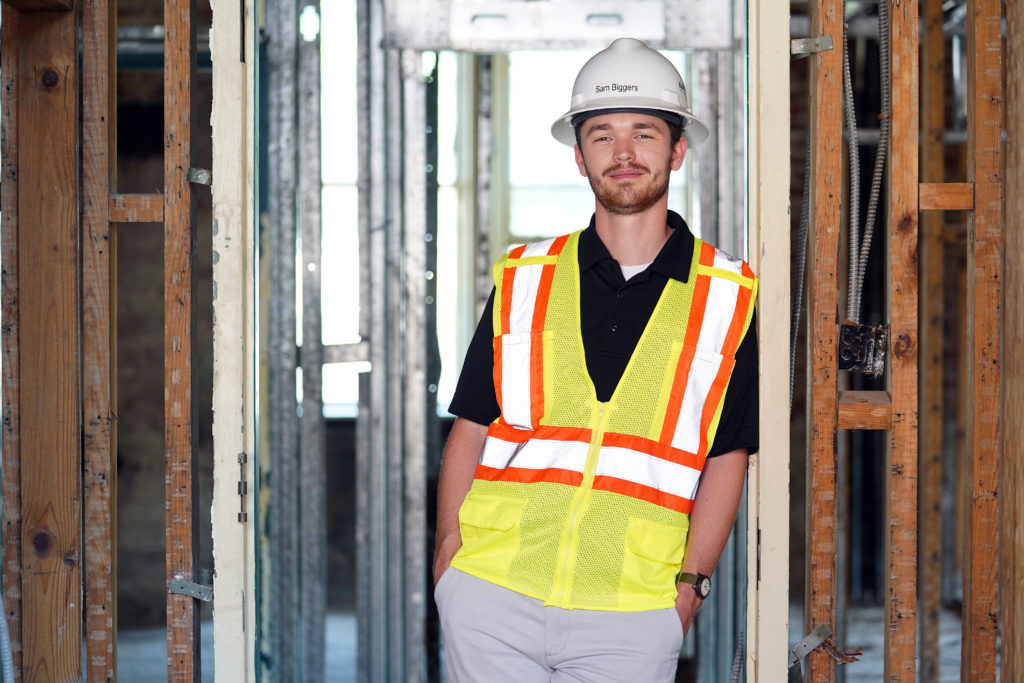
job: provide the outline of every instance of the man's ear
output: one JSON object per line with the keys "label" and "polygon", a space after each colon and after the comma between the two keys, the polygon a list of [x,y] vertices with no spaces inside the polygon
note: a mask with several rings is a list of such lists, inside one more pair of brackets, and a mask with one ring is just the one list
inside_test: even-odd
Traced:
{"label": "man's ear", "polygon": [[578,144],[574,146],[574,150],[575,158],[580,174],[584,177],[588,177],[587,169],[586,168],[585,163],[582,152]]}
{"label": "man's ear", "polygon": [[680,138],[673,147],[671,161],[671,169],[675,171],[680,169],[684,159],[688,147],[686,138],[681,136]]}

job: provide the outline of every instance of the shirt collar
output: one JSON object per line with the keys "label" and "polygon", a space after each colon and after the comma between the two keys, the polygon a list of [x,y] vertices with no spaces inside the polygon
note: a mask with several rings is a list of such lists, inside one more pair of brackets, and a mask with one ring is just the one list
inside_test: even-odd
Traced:
{"label": "shirt collar", "polygon": [[[670,209],[667,213],[667,224],[672,229],[672,233],[653,262],[650,269],[682,282],[686,282],[689,275],[695,241],[693,236],[683,218]],[[606,259],[614,261],[596,231],[594,218],[592,215],[589,225],[583,232],[579,240],[579,264],[581,272],[585,271]]]}

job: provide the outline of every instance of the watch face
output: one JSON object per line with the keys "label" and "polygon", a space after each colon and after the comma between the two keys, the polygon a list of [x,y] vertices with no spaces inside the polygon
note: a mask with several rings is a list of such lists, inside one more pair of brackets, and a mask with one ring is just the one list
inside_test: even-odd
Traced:
{"label": "watch face", "polygon": [[711,589],[711,582],[709,577],[701,576],[695,586],[698,594],[701,599],[706,599],[710,593]]}

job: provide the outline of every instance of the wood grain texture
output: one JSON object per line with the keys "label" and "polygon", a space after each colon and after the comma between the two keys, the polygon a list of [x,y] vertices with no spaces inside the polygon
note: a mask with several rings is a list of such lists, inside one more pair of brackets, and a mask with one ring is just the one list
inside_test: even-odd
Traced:
{"label": "wood grain texture", "polygon": [[996,653],[998,629],[998,563],[992,559],[998,557],[999,511],[1001,356],[1000,326],[1002,294],[1001,260],[1003,252],[1001,150],[1002,116],[1001,7],[999,0],[970,0],[967,4],[968,104],[968,181],[975,184],[975,210],[969,215],[967,257],[967,394],[970,402],[966,423],[970,461],[966,479],[972,483],[968,501],[964,575],[963,648],[961,662],[962,680],[979,681],[996,680]]}
{"label": "wood grain texture", "polygon": [[[18,170],[18,140],[19,50],[3,48],[0,52],[0,75],[2,89],[0,123],[0,158],[2,165],[2,179],[0,183],[0,229],[2,233],[2,273],[0,279],[2,290],[2,368],[3,430],[2,435],[3,493],[3,604],[10,634],[15,675],[21,675],[22,647],[21,496],[20,371],[19,241],[18,202],[19,181]],[[3,5],[0,26],[0,45],[15,46],[20,30],[20,13],[7,5]]]}
{"label": "wood grain texture", "polygon": [[22,594],[23,680],[78,681],[81,677],[81,447],[79,249],[78,69],[76,19],[73,13],[26,13],[21,16],[18,36],[19,62],[18,134],[20,147],[33,152],[19,157],[18,223],[27,227],[18,234],[21,365],[20,406],[21,412]]}
{"label": "wood grain texture", "polygon": [[840,391],[838,401],[838,429],[888,430],[891,426],[892,415],[890,395],[886,391]]}
{"label": "wood grain texture", "polygon": [[917,605],[916,598],[917,563],[918,443],[918,268],[919,105],[918,3],[914,0],[890,0],[890,54],[892,101],[888,187],[889,271],[889,307],[891,359],[888,386],[892,400],[892,427],[886,455],[885,606],[888,627],[885,634],[885,681],[914,682],[916,675]]}
{"label": "wood grain texture", "polygon": [[1001,637],[1001,681],[1011,681],[1024,670],[1024,526],[1020,522],[1024,517],[1024,444],[1019,437],[1024,431],[1024,4],[1017,2],[1006,5],[1006,158],[1004,219],[1005,233],[1005,262],[1003,336],[1005,346],[1003,352],[1003,490],[1001,495],[1003,520],[1017,520],[1017,523],[1003,522],[1000,550]]}
{"label": "wood grain texture", "polygon": [[[919,211],[952,210],[974,210],[974,186],[970,183],[945,183],[937,181],[919,184]],[[930,100],[926,98],[922,98],[926,105],[925,112],[938,108],[941,115],[944,102],[940,99]],[[929,132],[925,139],[925,144],[935,144]],[[937,163],[941,163],[941,137],[938,142],[940,155]]]}
{"label": "wood grain texture", "polygon": [[162,194],[112,194],[109,198],[109,221],[115,223],[133,223],[162,222],[164,213],[164,199]]}
{"label": "wood grain texture", "polygon": [[[811,224],[808,266],[809,271],[808,306],[808,459],[806,485],[807,555],[805,612],[806,631],[824,623],[836,633],[838,500],[837,487],[837,338],[840,321],[838,294],[839,253],[842,183],[841,89],[842,85],[841,48],[812,55],[810,107],[812,144],[811,176],[808,180],[813,186],[810,212]],[[835,0],[819,0],[810,3],[811,35],[842,36],[843,4]],[[816,683],[829,683],[835,679],[835,662],[824,652],[816,651],[807,656],[804,679]]]}
{"label": "wood grain texture", "polygon": [[[918,517],[919,541],[918,593],[920,598],[920,668],[922,681],[936,681],[939,675],[939,620],[942,589],[942,533],[943,429],[944,329],[945,311],[943,214],[938,211],[921,215],[919,307],[921,315],[919,362],[919,407],[921,423],[921,436],[919,458],[920,494]],[[945,208],[939,200],[959,191],[973,208],[973,186],[966,183],[944,183],[945,51],[942,0],[922,0],[923,30],[921,60],[921,179],[925,181],[919,185],[919,202],[921,211],[931,208]]]}
{"label": "wood grain texture", "polygon": [[116,573],[116,366],[116,233],[109,220],[110,188],[116,184],[116,3],[109,0],[85,0],[82,9],[82,209],[83,389],[83,487],[85,526],[85,584],[86,672],[88,681],[116,681],[117,602]]}
{"label": "wood grain texture", "polygon": [[75,5],[73,0],[3,0],[3,5],[18,11],[28,13],[50,11],[68,11],[73,10]]}
{"label": "wood grain texture", "polygon": [[[164,238],[165,402],[166,567],[168,585],[173,578],[197,581],[198,532],[197,515],[193,514],[197,499],[197,469],[192,461],[195,453],[192,326],[194,321],[195,203],[192,189],[186,178],[191,159],[192,132],[191,128],[195,54],[194,9],[192,0],[170,0],[164,4],[164,114]],[[200,664],[199,610],[193,597],[168,593],[167,598],[167,639],[168,681],[199,681]]]}

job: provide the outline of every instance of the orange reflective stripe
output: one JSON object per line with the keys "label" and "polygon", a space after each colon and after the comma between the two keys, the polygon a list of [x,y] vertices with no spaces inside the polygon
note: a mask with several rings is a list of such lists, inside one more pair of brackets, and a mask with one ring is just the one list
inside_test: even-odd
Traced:
{"label": "orange reflective stripe", "polygon": [[638,499],[688,515],[692,509],[693,501],[689,499],[659,490],[655,488],[607,476],[595,476],[593,483],[593,489],[611,492]]}
{"label": "orange reflective stripe", "polygon": [[[503,268],[501,290],[501,334],[508,334],[510,331],[510,315],[512,304],[512,293],[515,274],[515,266]],[[508,259],[520,259],[527,245],[523,245],[511,251],[508,256]]]}
{"label": "orange reflective stripe", "polygon": [[511,467],[505,468],[495,468],[482,465],[478,465],[475,471],[474,478],[489,481],[503,481],[519,483],[537,483],[541,482],[562,484],[570,486],[579,486],[582,482],[582,473],[574,471],[555,468],[535,469]]}
{"label": "orange reflective stripe", "polygon": [[702,410],[700,429],[700,439],[699,454],[703,461],[708,451],[708,434],[712,420],[719,408],[735,362],[734,358],[726,356],[722,360],[718,372],[705,400]]}
{"label": "orange reflective stripe", "polygon": [[692,453],[649,439],[638,436],[615,433],[605,433],[602,442],[602,446],[624,448],[639,452],[654,457],[698,470],[702,467],[703,459]]}
{"label": "orange reflective stripe", "polygon": [[592,433],[590,429],[586,428],[542,426],[535,430],[518,429],[503,423],[494,422],[489,427],[487,436],[513,443],[525,443],[532,439],[560,441],[574,441],[582,443],[590,443]]}
{"label": "orange reflective stripe", "polygon": [[734,357],[740,343],[746,321],[749,306],[752,293],[752,288],[740,287],[738,294],[733,316],[720,353],[729,357]]}
{"label": "orange reflective stripe", "polygon": [[[493,338],[494,356],[494,361],[492,370],[494,385],[496,389],[495,396],[499,406],[499,413],[498,422],[504,423],[503,394],[501,390],[502,384],[502,369],[503,365],[502,350],[502,336],[497,336]],[[507,316],[502,312],[503,324],[507,323]]]}
{"label": "orange reflective stripe", "polygon": [[682,348],[675,372],[660,436],[660,442],[671,445],[680,412],[689,374],[696,349],[694,345],[687,345]]}

